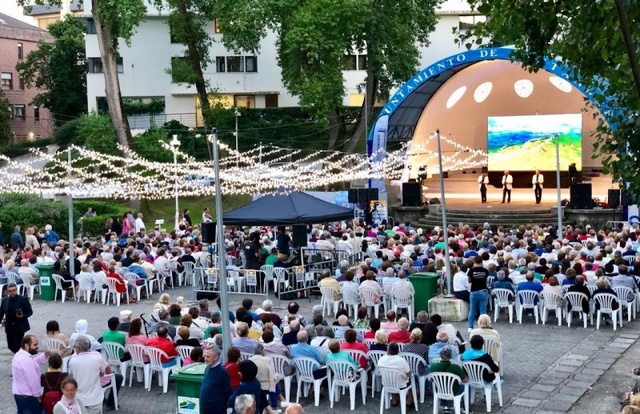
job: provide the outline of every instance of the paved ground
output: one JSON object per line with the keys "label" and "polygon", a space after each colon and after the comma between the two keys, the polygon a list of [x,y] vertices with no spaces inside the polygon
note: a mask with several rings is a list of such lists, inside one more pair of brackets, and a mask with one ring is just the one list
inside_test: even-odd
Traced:
{"label": "paved ground", "polygon": [[[493,326],[501,333],[505,356],[505,382],[503,386],[504,406],[500,409],[494,392],[493,412],[516,413],[593,413],[615,412],[619,410],[618,401],[623,392],[629,389],[635,379],[628,373],[631,366],[640,365],[640,345],[634,345],[640,334],[640,322],[634,322],[614,332],[611,327],[603,327],[599,332],[592,328],[557,326],[552,318],[546,326],[538,325],[532,320],[525,320],[523,324],[509,324],[506,316],[502,315],[500,320]],[[89,332],[97,337],[106,329],[106,322],[109,317],[118,315],[120,310],[131,309],[135,316],[150,312],[159,294],[155,294],[152,300],[145,300],[133,305],[117,307],[98,304],[47,302],[36,299],[33,304],[34,316],[30,319],[33,334],[43,335],[46,322],[52,319],[58,320],[63,332],[70,336],[77,319],[83,318],[89,320]],[[120,412],[142,414],[167,414],[176,412],[175,385],[171,384],[166,395],[156,383],[150,392],[134,381],[133,388],[123,387],[120,394]],[[0,395],[0,414],[16,412],[10,389],[11,383],[10,370],[11,354],[7,349],[3,330],[0,334],[0,389],[8,390]],[[379,413],[379,397],[372,399],[369,392],[366,405],[362,406],[361,397],[357,397],[356,412]],[[328,398],[324,396],[319,407],[313,407],[312,398],[301,400],[307,413],[326,413],[330,411]],[[171,291],[173,298],[181,294],[189,300],[194,297],[187,287]],[[485,412],[485,406],[478,392],[477,403],[472,406],[473,412]],[[299,301],[307,314],[312,306],[320,301],[314,298],[311,303],[307,299]],[[335,405],[337,409],[349,410],[347,396]],[[432,410],[431,395],[427,394],[427,402],[419,410]],[[455,324],[466,337],[466,323]],[[399,412],[399,408],[391,408],[390,412]],[[239,305],[232,303],[232,310]]]}

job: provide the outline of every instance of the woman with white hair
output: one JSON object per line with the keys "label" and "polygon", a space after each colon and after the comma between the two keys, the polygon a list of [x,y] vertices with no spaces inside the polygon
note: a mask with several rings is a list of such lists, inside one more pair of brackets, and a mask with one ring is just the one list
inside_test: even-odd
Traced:
{"label": "woman with white hair", "polygon": [[[489,337],[496,340],[496,341],[501,344],[499,332],[491,327],[491,320],[490,316],[486,314],[481,314],[478,319],[478,328],[473,329],[469,334],[469,339],[475,335],[479,335],[485,338]],[[500,361],[500,353],[501,351],[499,347],[494,347],[491,353],[491,357],[496,361]]]}

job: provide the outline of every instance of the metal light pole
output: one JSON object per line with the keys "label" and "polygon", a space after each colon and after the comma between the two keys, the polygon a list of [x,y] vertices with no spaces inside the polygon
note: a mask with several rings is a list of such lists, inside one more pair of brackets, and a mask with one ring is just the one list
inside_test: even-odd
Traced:
{"label": "metal light pole", "polygon": [[439,130],[436,130],[436,136],[438,153],[439,175],[441,199],[442,218],[443,230],[445,234],[444,238],[445,248],[445,268],[447,279],[447,293],[446,297],[452,297],[452,279],[450,261],[448,239],[448,230],[446,210],[446,205],[444,183],[443,177],[442,154]]}
{"label": "metal light pole", "polygon": [[75,276],[74,261],[75,252],[74,247],[74,221],[73,208],[72,185],[72,180],[71,147],[69,147],[67,153],[68,151],[68,164],[67,168],[68,176],[68,225],[69,247],[69,262],[68,269],[71,276]]}
{"label": "metal light pole", "polygon": [[235,121],[235,134],[234,132],[235,140],[236,160],[236,167],[239,167],[239,158],[238,131],[238,119],[241,115],[241,114],[236,107],[234,111]]}
{"label": "metal light pole", "polygon": [[[228,333],[229,327],[229,306],[227,294],[226,259],[224,256],[226,249],[224,238],[224,227],[222,217],[222,205],[219,166],[217,132],[216,128],[212,128],[212,146],[213,162],[215,185],[216,230],[217,249],[219,274],[218,280],[220,285],[221,315],[223,329]],[[223,354],[224,356],[231,345],[230,335],[223,334]]]}
{"label": "metal light pole", "polygon": [[178,193],[177,170],[178,169],[177,162],[177,152],[180,145],[180,142],[177,135],[173,135],[173,139],[169,144],[172,148],[173,152],[174,164],[174,185],[175,207],[175,214],[174,229],[178,230],[179,224],[179,197]]}
{"label": "metal light pole", "polygon": [[557,234],[557,238],[562,241],[562,218],[561,195],[560,170],[559,142],[559,135],[556,135],[556,175],[557,197],[557,217],[558,223]]}

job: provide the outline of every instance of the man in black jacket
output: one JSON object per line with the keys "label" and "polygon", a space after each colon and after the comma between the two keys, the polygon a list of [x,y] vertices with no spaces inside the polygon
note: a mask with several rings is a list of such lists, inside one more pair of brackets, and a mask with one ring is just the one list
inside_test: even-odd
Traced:
{"label": "man in black jacket", "polygon": [[33,313],[29,300],[25,297],[18,294],[18,289],[16,284],[10,283],[7,287],[7,297],[3,298],[0,304],[0,321],[6,318],[5,323],[5,330],[7,338],[8,347],[15,355],[21,348],[21,344],[25,333],[30,330],[30,327],[28,319]]}

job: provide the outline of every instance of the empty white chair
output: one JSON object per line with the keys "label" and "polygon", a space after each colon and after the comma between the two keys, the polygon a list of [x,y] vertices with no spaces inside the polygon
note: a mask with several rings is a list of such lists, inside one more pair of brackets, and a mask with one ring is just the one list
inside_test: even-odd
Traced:
{"label": "empty white chair", "polygon": [[342,302],[342,298],[335,299],[335,293],[340,294],[339,290],[329,286],[320,286],[320,291],[322,295],[321,302],[323,316],[325,315],[325,311],[329,311],[331,308],[333,312],[333,316],[335,316],[339,309]]}
{"label": "empty white chair", "polygon": [[461,414],[461,401],[464,399],[467,414],[469,411],[468,402],[466,398],[466,386],[463,392],[458,395],[455,394],[454,385],[456,382],[462,384],[459,377],[454,374],[446,372],[436,372],[428,374],[428,379],[432,384],[432,390],[434,399],[433,403],[434,407],[433,413],[438,414],[439,404],[439,400],[446,400],[453,401],[456,414]]}
{"label": "empty white chair", "polygon": [[289,278],[287,269],[278,267],[279,268],[273,268],[273,273],[275,280],[275,291],[281,291],[289,286],[290,282],[287,279]]}
{"label": "empty white chair", "polygon": [[[428,365],[426,360],[419,355],[409,352],[401,352],[400,355],[406,360],[410,367],[413,374],[418,378],[420,391],[420,403],[424,403],[425,397],[425,390],[426,386]],[[421,375],[420,373],[421,369],[424,373]]]}
{"label": "empty white chair", "polygon": [[150,387],[148,385],[148,381],[150,378],[150,365],[144,362],[144,358],[146,354],[146,350],[144,345],[136,344],[127,344],[125,347],[131,356],[131,360],[129,365],[130,369],[129,378],[129,385],[131,388],[132,384],[134,369],[138,374],[138,381],[140,381],[140,373],[142,373],[142,377],[144,380],[144,385],[145,389]]}
{"label": "empty white chair", "polygon": [[327,374],[320,378],[314,378],[313,371],[321,368],[320,364],[314,359],[303,357],[299,357],[297,358],[293,358],[293,362],[296,368],[296,374],[298,385],[297,390],[296,403],[299,403],[300,396],[303,386],[307,387],[313,384],[314,390],[314,406],[319,406],[321,384],[325,378],[327,380]]}
{"label": "empty white chair", "polygon": [[398,369],[381,367],[378,371],[381,377],[382,387],[380,406],[380,414],[383,414],[385,407],[388,411],[390,408],[390,400],[391,394],[399,394],[400,405],[402,414],[406,414],[406,396],[410,390],[412,394],[415,408],[418,412],[418,402],[414,377],[413,375],[409,377],[410,386],[405,387],[405,383],[407,380],[406,374],[402,370]]}
{"label": "empty white chair", "polygon": [[484,371],[492,372],[491,371],[490,367],[485,363],[477,361],[466,361],[462,363],[462,367],[468,375],[468,381],[465,385],[469,401],[467,404],[468,409],[472,403],[473,404],[475,393],[475,389],[484,389],[486,402],[487,412],[491,412],[491,405],[492,389],[494,385],[497,389],[500,407],[503,407],[503,401],[500,374],[495,372],[495,378],[493,382],[485,382],[483,378]]}
{"label": "empty white chair", "polygon": [[[341,292],[342,290],[342,298],[343,304],[348,313],[353,316],[354,320],[356,318],[358,309],[360,306],[361,302],[359,294],[357,288],[351,287],[342,287]],[[350,311],[353,310],[353,313]]]}
{"label": "empty white chair", "polygon": [[[142,298],[141,296],[142,288],[146,286],[146,282],[145,279],[140,278],[136,273],[127,272],[124,277],[127,282],[131,286],[136,289],[136,298],[139,302]],[[147,299],[149,298],[149,291],[150,290],[146,289]],[[142,281],[142,284],[137,282]]]}
{"label": "empty white chair", "polygon": [[292,361],[285,356],[281,355],[271,354],[267,356],[269,356],[273,361],[276,374],[279,381],[280,379],[284,380],[285,388],[285,395],[286,401],[290,401],[291,384],[291,380],[296,376],[292,368],[293,364]]}
{"label": "empty white chair", "polygon": [[[587,328],[587,321],[588,315],[583,312],[582,304],[584,300],[589,300],[586,294],[579,292],[566,292],[564,297],[567,302],[566,316],[566,320],[569,328],[572,321],[573,313],[578,312],[583,320],[584,328]],[[571,306],[571,310],[569,312],[569,306]]]}
{"label": "empty white chair", "polygon": [[[375,289],[362,288],[358,290],[363,304],[367,309],[372,308],[374,309],[374,314],[376,318],[379,318],[379,314],[380,306],[384,306],[383,300]],[[377,299],[380,302],[376,302]]]}
{"label": "empty white chair", "polygon": [[263,287],[263,293],[267,293],[268,291],[268,285],[270,282],[273,284],[275,293],[277,290],[276,284],[276,280],[274,277],[274,269],[272,265],[262,265],[260,269],[264,274],[265,275]]}
{"label": "empty white chair", "polygon": [[599,306],[599,308],[597,311],[597,318],[596,327],[598,330],[600,326],[601,318],[602,314],[610,314],[612,318],[613,324],[613,328],[615,331],[617,327],[618,317],[619,319],[620,325],[622,328],[622,307],[619,305],[617,310],[613,310],[613,304],[617,299],[616,295],[608,293],[602,293],[595,295],[594,299]]}
{"label": "empty white chair", "polygon": [[363,404],[366,404],[366,390],[367,374],[361,369],[356,369],[350,362],[342,360],[334,360],[327,362],[327,368],[329,372],[329,396],[331,409],[334,406],[334,401],[339,400],[340,392],[339,387],[348,387],[350,395],[350,409],[355,411],[356,389],[359,382],[362,395]]}
{"label": "empty white chair", "polygon": [[372,373],[372,398],[374,397],[374,393],[376,390],[376,380],[380,378],[380,374],[378,368],[378,362],[380,358],[386,354],[386,352],[381,350],[371,350],[366,354],[370,362],[370,367],[374,369]]}
{"label": "empty white chair", "polygon": [[114,406],[115,410],[119,410],[118,398],[117,391],[117,386],[115,380],[115,376],[114,372],[109,374],[105,374],[105,376],[103,377],[109,378],[110,381],[109,384],[103,387],[103,392],[106,399],[107,394],[110,390],[113,396]]}
{"label": "empty white chair", "polygon": [[[67,291],[68,290],[63,288],[63,281],[62,276],[57,274],[53,274],[52,276],[55,282],[56,286],[56,290],[54,296],[54,303],[57,297],[58,293],[59,292],[60,292],[61,298],[61,302],[64,303],[66,298]],[[71,288],[69,288],[73,294],[73,298],[75,301],[75,291],[72,284]],[[0,291],[1,293],[1,288]]]}
{"label": "empty white chair", "polygon": [[105,355],[109,364],[113,370],[120,373],[123,377],[122,385],[126,385],[126,378],[129,361],[121,361],[120,358],[126,351],[125,347],[119,343],[109,342],[102,342],[102,351]]}
{"label": "empty white chair", "polygon": [[399,315],[398,310],[401,309],[407,309],[408,313],[408,319],[410,323],[412,322],[413,308],[413,294],[408,291],[398,291],[392,294],[392,306],[394,311]]}
{"label": "empty white chair", "polygon": [[497,322],[498,315],[501,308],[508,308],[509,316],[509,322],[512,323],[513,322],[513,318],[514,302],[513,304],[514,294],[509,289],[497,288],[492,291],[495,299],[494,310],[494,322]]}
{"label": "empty white chair", "polygon": [[151,391],[151,376],[153,372],[158,373],[158,382],[163,388],[163,393],[167,393],[168,389],[168,385],[169,375],[173,367],[163,367],[161,360],[163,357],[170,360],[176,357],[170,357],[161,349],[153,347],[146,347],[145,349],[150,361],[150,368],[147,373],[148,379],[147,378],[148,391]]}
{"label": "empty white chair", "polygon": [[540,303],[541,307],[541,315],[542,323],[544,326],[547,320],[549,311],[555,311],[557,322],[558,320],[558,326],[561,326],[562,322],[562,308],[559,304],[562,298],[558,294],[551,292],[542,292],[541,297],[542,298]]}
{"label": "empty white chair", "polygon": [[634,291],[630,288],[625,286],[619,286],[617,287],[613,287],[613,289],[616,293],[620,307],[626,307],[627,309],[628,322],[631,322],[632,316],[635,320],[635,306],[634,301],[635,295]]}
{"label": "empty white chair", "polygon": [[539,322],[538,307],[537,301],[538,302],[540,298],[540,294],[538,292],[531,290],[523,290],[517,292],[518,319],[519,323],[522,324],[522,317],[523,309],[532,309],[534,313],[536,324],[540,323]]}
{"label": "empty white chair", "polygon": [[[498,355],[497,361],[496,361],[500,369],[500,374],[504,376],[504,354],[502,348],[502,344],[497,341],[495,337],[487,336],[483,336],[484,342],[483,347],[483,351],[488,354],[493,356]],[[430,362],[433,363],[433,361]]]}

